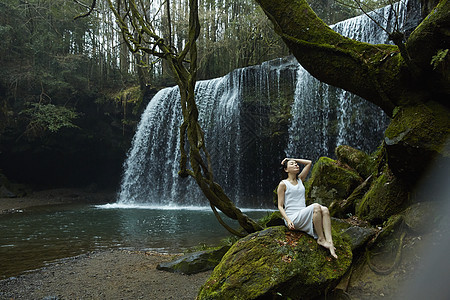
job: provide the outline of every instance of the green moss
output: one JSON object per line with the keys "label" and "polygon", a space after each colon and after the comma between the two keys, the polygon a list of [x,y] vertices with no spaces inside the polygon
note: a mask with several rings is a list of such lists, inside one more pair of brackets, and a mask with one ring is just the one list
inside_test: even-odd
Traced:
{"label": "green moss", "polygon": [[369,190],[357,205],[356,210],[356,214],[360,217],[373,223],[377,223],[378,224],[404,209],[409,203],[409,194],[403,183],[386,167],[383,172],[372,184]]}
{"label": "green moss", "polygon": [[450,134],[450,112],[439,104],[431,103],[399,108],[394,119],[385,131],[385,140],[388,145],[400,143],[407,144],[411,147],[416,147],[441,154],[447,157],[450,157],[449,149],[445,147],[447,139]]}
{"label": "green moss", "polygon": [[357,171],[362,178],[366,178],[372,174],[374,170],[375,166],[375,160],[368,155],[364,152],[345,145],[339,145],[335,150],[336,156],[340,162],[346,164],[352,168]]}
{"label": "green moss", "polygon": [[333,231],[333,236],[339,259],[335,260],[327,258],[328,253],[325,249],[319,246],[313,238],[301,232],[287,232],[284,226],[270,228],[248,236],[240,240],[229,250],[200,291],[198,299],[254,299],[261,296],[277,293],[290,297],[310,297],[316,295],[337,281],[346,271],[351,264],[352,254],[349,246]]}
{"label": "green moss", "polygon": [[308,204],[315,202],[329,206],[334,200],[342,200],[348,197],[355,188],[363,182],[362,178],[353,170],[347,166],[338,163],[338,162],[326,157],[321,157],[315,164],[312,171],[311,178],[305,183],[306,195]]}

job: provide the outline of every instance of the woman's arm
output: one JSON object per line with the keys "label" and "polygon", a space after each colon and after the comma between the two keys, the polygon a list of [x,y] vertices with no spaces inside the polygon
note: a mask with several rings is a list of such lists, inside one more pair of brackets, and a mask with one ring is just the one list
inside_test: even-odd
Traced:
{"label": "woman's arm", "polygon": [[281,181],[277,188],[278,202],[278,208],[282,216],[286,221],[289,229],[294,230],[295,228],[293,223],[288,217],[285,211],[284,207],[285,193],[286,189],[286,185],[282,182]]}
{"label": "woman's arm", "polygon": [[282,164],[287,160],[293,160],[299,164],[305,165],[304,166],[298,177],[299,178],[304,182],[310,170],[312,165],[312,161],[311,160],[303,159],[290,158],[286,158],[282,161],[281,165]]}

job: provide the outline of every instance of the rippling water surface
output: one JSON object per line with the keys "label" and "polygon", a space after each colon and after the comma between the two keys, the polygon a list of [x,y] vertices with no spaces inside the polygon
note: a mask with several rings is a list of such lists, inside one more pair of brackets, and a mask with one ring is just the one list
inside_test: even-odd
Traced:
{"label": "rippling water surface", "polygon": [[[203,243],[213,245],[230,234],[218,223],[209,207],[163,207],[141,206],[120,206],[111,204],[98,206],[77,205],[33,208],[23,212],[6,215],[2,215],[0,219],[0,279],[16,275],[28,270],[39,268],[50,262],[63,258],[74,256],[95,250],[114,249],[149,250],[168,253],[179,253],[186,249]],[[269,213],[265,210],[250,210],[245,213],[254,218],[261,218]],[[229,220],[227,222],[237,228],[235,221]]]}

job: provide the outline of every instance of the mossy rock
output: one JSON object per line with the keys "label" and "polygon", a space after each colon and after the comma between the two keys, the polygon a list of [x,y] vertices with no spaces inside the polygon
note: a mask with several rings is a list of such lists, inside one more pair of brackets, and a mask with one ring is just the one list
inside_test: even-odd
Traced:
{"label": "mossy rock", "polygon": [[386,220],[391,216],[398,213],[407,207],[409,203],[409,196],[408,191],[404,183],[400,180],[386,167],[382,173],[372,184],[368,191],[357,205],[356,210],[356,214],[360,217],[374,224],[379,224]]}
{"label": "mossy rock", "polygon": [[346,145],[340,145],[335,149],[335,153],[338,161],[342,162],[342,163],[346,164],[358,172],[359,175],[363,178],[369,177],[372,173],[375,167],[375,163],[373,159],[366,153],[362,151],[358,150]]}
{"label": "mossy rock", "polygon": [[299,299],[312,298],[335,286],[351,265],[352,259],[351,246],[333,231],[333,236],[338,260],[332,259],[327,250],[317,244],[313,238],[305,233],[296,231],[288,231],[284,225],[270,228],[252,234],[238,241],[225,255],[220,263],[214,270],[211,276],[202,287],[197,299],[213,299],[217,300],[224,299],[252,299],[271,298],[277,295],[284,298]]}
{"label": "mossy rock", "polygon": [[264,228],[268,227],[279,226],[285,225],[284,220],[279,210],[276,211],[272,212],[271,214],[264,218],[260,220],[259,221]]}
{"label": "mossy rock", "polygon": [[448,138],[450,135],[450,112],[447,108],[435,103],[430,103],[413,106],[397,108],[394,112],[394,118],[385,131],[385,143],[389,166],[394,174],[409,181],[413,185],[421,177],[416,174],[422,174],[426,169],[430,161],[438,157],[450,160],[450,141]]}
{"label": "mossy rock", "polygon": [[446,204],[442,202],[422,202],[420,203],[416,203],[407,208],[402,214],[404,218],[405,223],[410,229],[419,234],[427,233],[439,222],[443,215],[441,207],[445,207]]}
{"label": "mossy rock", "polygon": [[328,206],[330,206],[333,201],[346,199],[351,194],[354,189],[360,185],[363,181],[357,172],[352,169],[342,165],[336,161],[326,157],[321,157],[315,164],[312,171],[311,177],[305,184],[307,204],[316,203],[322,204]]}
{"label": "mossy rock", "polygon": [[331,204],[329,208],[332,213],[332,216],[337,217],[344,218],[350,215],[355,214],[355,208],[356,204],[361,200],[369,188],[372,177],[371,175],[360,185],[351,193],[349,197],[343,200],[339,201],[335,201]]}
{"label": "mossy rock", "polygon": [[342,236],[342,238],[349,242],[350,242],[352,251],[358,250],[368,242],[370,238],[376,234],[377,229],[367,226],[360,226],[352,224],[344,220],[336,218],[331,218],[332,224],[332,228]]}
{"label": "mossy rock", "polygon": [[173,261],[167,262],[162,263],[157,265],[157,270],[163,270],[168,271],[174,273],[180,273],[188,275],[194,274],[214,269],[221,260],[224,255],[230,248],[230,246],[223,246],[218,248],[201,251],[190,253],[174,259]]}

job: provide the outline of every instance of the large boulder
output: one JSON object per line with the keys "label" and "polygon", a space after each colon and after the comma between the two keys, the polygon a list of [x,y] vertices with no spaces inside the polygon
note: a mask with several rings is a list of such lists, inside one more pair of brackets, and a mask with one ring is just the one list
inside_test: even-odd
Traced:
{"label": "large boulder", "polygon": [[429,232],[431,228],[436,227],[443,215],[442,211],[442,207],[445,207],[445,202],[432,202],[426,202],[416,203],[407,208],[402,214],[404,218],[404,221],[408,228],[418,234],[423,234]]}
{"label": "large boulder", "polygon": [[332,259],[327,250],[319,245],[312,237],[302,232],[294,231],[288,231],[285,226],[273,227],[251,234],[235,243],[225,255],[220,263],[214,270],[211,276],[202,287],[197,299],[213,299],[217,300],[224,299],[252,299],[271,298],[277,295],[284,298],[299,299],[312,298],[335,286],[351,265],[352,255],[350,244],[342,239],[338,234],[333,234],[338,260]]}
{"label": "large boulder", "polygon": [[375,166],[375,160],[366,153],[346,145],[340,145],[335,149],[335,153],[338,161],[342,162],[342,163],[346,164],[358,172],[359,175],[364,179],[370,176]]}
{"label": "large boulder", "polygon": [[403,181],[393,174],[387,166],[386,166],[382,173],[375,179],[367,193],[364,196],[356,205],[356,214],[360,217],[374,224],[380,224],[391,216],[398,213],[407,207],[410,203],[409,193]]}
{"label": "large boulder", "polygon": [[362,248],[377,232],[375,228],[368,226],[365,222],[359,221],[359,222],[354,219],[350,218],[346,220],[332,218],[332,228],[337,232],[345,239],[350,242],[351,248],[354,254],[358,250]]}
{"label": "large boulder", "polygon": [[221,260],[225,253],[229,250],[230,246],[223,246],[218,248],[195,252],[184,255],[173,260],[169,262],[164,262],[157,265],[157,269],[167,271],[174,273],[179,273],[189,275],[214,269]]}
{"label": "large boulder", "polygon": [[305,183],[306,192],[306,196],[308,204],[314,203],[318,203],[329,207],[333,201],[340,201],[346,199],[351,194],[353,190],[361,184],[363,180],[357,172],[346,165],[340,164],[335,160],[325,157],[321,157],[314,165],[310,179]]}
{"label": "large boulder", "polygon": [[448,162],[450,158],[450,124],[450,112],[444,107],[434,103],[430,102],[431,103],[399,108],[394,111],[394,117],[385,132],[385,145],[389,166],[394,174],[408,181],[413,186],[418,179],[423,175],[432,160],[438,157]]}

